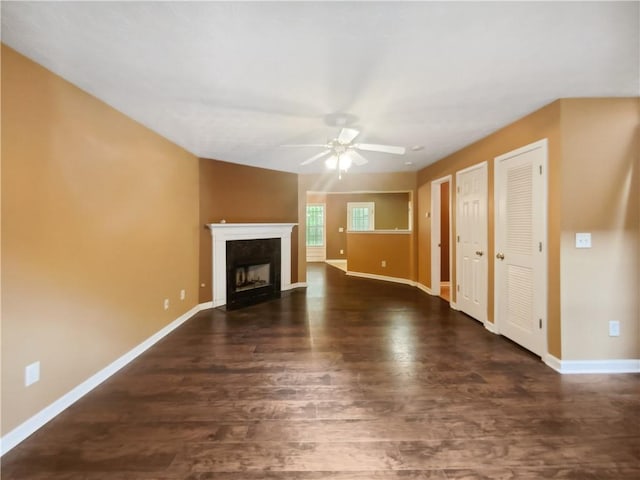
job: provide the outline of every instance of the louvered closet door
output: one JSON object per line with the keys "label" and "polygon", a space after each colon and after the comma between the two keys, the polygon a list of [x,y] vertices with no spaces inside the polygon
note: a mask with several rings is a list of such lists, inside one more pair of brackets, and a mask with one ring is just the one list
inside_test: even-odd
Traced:
{"label": "louvered closet door", "polygon": [[546,141],[542,141],[496,158],[495,171],[496,230],[495,235],[495,289],[496,327],[499,332],[531,351],[541,356],[546,352],[546,240],[545,236],[546,214],[545,178],[546,170]]}

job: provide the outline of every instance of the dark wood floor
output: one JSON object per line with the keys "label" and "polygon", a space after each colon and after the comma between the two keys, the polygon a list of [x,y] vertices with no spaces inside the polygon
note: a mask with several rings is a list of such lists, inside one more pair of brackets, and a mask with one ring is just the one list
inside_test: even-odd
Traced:
{"label": "dark wood floor", "polygon": [[260,480],[516,479],[640,479],[640,375],[594,375],[560,376],[524,350],[486,331],[478,322],[449,309],[447,303],[410,287],[345,276],[340,270],[319,264],[310,267],[308,291],[296,291],[279,300],[232,312],[213,310],[201,312],[122,371],[96,389],[2,458],[2,479]]}

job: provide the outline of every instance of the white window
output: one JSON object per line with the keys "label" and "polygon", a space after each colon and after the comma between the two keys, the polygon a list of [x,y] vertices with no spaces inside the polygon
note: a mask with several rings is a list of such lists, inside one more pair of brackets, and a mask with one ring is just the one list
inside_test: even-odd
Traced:
{"label": "white window", "polygon": [[347,206],[348,226],[348,231],[373,231],[375,227],[374,217],[375,219],[375,206],[374,202],[348,202]]}
{"label": "white window", "polygon": [[324,244],[324,204],[307,204],[306,209],[306,243],[307,247],[322,247]]}

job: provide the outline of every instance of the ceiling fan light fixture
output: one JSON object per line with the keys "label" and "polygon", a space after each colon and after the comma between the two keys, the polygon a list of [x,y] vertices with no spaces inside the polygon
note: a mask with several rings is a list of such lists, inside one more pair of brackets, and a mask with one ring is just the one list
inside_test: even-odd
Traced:
{"label": "ceiling fan light fixture", "polygon": [[325,164],[328,169],[333,170],[339,170],[339,172],[345,172],[349,170],[354,163],[357,166],[363,166],[369,162],[359,151],[370,151],[374,152],[398,155],[404,155],[406,151],[406,147],[389,145],[375,144],[353,143],[355,139],[361,132],[354,128],[343,127],[336,138],[328,140],[326,144],[305,144],[287,145],[285,146],[298,147],[312,146],[315,147],[324,147],[325,150],[303,161],[300,165],[308,165],[328,155],[330,156],[325,159]]}
{"label": "ceiling fan light fixture", "polygon": [[334,170],[337,168],[338,164],[338,159],[335,155],[331,155],[325,162],[326,167],[329,169]]}
{"label": "ceiling fan light fixture", "polygon": [[351,166],[352,164],[352,160],[350,156],[346,154],[345,155],[341,155],[339,158],[338,165],[339,169],[343,171],[347,171]]}
{"label": "ceiling fan light fixture", "polygon": [[331,170],[335,170],[346,171],[352,166],[353,160],[349,155],[345,154],[334,154],[329,157],[325,162],[326,167]]}

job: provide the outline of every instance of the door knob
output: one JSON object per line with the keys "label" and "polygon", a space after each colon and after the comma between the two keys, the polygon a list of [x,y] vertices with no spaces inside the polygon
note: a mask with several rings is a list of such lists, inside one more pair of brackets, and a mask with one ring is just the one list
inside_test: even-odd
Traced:
{"label": "door knob", "polygon": [[482,255],[483,257],[483,251],[476,251],[475,253],[476,255],[481,257]]}
{"label": "door knob", "polygon": [[500,260],[504,260],[505,257],[504,254],[500,253],[499,252],[496,256],[496,258]]}

